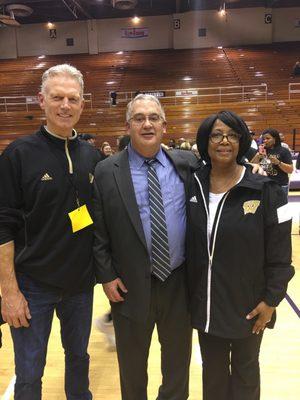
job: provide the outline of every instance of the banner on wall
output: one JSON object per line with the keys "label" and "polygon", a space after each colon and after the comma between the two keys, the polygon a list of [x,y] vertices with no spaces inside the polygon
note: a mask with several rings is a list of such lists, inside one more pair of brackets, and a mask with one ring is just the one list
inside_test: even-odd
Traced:
{"label": "banner on wall", "polygon": [[39,100],[38,96],[26,96],[26,103],[29,104],[39,104]]}
{"label": "banner on wall", "polygon": [[175,95],[178,96],[194,96],[198,95],[198,91],[196,90],[192,90],[186,89],[188,90],[179,90],[175,92]]}
{"label": "banner on wall", "polygon": [[163,91],[142,91],[141,93],[150,95],[154,96],[158,98],[165,97],[165,92]]}
{"label": "banner on wall", "polygon": [[124,38],[134,38],[132,39],[139,38],[144,38],[149,36],[149,29],[147,28],[122,28],[121,31],[121,37]]}

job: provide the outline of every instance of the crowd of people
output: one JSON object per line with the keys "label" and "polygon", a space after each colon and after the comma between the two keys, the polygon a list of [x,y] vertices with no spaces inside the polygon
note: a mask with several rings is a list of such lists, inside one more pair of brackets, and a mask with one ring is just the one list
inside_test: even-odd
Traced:
{"label": "crowd of people", "polygon": [[260,394],[259,351],[265,328],[274,328],[276,308],[283,298],[294,272],[291,262],[291,217],[288,207],[284,180],[275,182],[274,177],[290,171],[289,161],[270,130],[263,135],[264,149],[278,175],[261,176],[256,166],[247,164],[246,155],[251,145],[252,138],[246,123],[232,111],[222,111],[205,119],[198,128],[195,156],[185,142],[166,148],[161,145],[167,126],[165,113],[159,100],[151,95],[139,94],[128,104],[125,119],[127,136],[120,138],[120,150],[114,154],[109,143],[103,143],[99,152],[95,146],[94,137],[79,137],[74,128],[83,110],[83,81],[81,72],[69,65],[63,64],[49,68],[43,75],[39,100],[46,117],[46,124],[35,133],[10,144],[0,157],[0,260],[1,312],[4,322],[9,324],[14,345],[16,378],[14,399],[19,400],[40,400],[42,396],[42,378],[46,361],[47,347],[54,311],[60,320],[61,339],[65,354],[65,391],[67,400],[89,400],[93,398],[89,385],[89,357],[87,350],[91,328],[94,284],[100,283],[111,305],[111,316],[114,326],[122,400],[147,400],[147,364],[153,329],[157,327],[161,351],[162,381],[157,394],[157,400],[187,400],[189,396],[189,372],[193,328],[198,330],[203,365],[202,400],[259,400]]}

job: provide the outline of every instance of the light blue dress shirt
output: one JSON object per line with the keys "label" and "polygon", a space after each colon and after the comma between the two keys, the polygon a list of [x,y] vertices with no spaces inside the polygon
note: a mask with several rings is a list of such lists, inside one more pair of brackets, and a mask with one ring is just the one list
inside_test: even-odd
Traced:
{"label": "light blue dress shirt", "polygon": [[[186,223],[186,205],[184,185],[173,164],[161,148],[155,157],[157,161],[154,165],[161,187],[162,197],[164,205],[169,245],[170,260],[172,271],[185,261],[185,245]],[[137,153],[129,143],[128,148],[129,164],[137,203],[150,257],[151,257],[151,229],[148,184],[148,167],[145,162],[146,158]]]}

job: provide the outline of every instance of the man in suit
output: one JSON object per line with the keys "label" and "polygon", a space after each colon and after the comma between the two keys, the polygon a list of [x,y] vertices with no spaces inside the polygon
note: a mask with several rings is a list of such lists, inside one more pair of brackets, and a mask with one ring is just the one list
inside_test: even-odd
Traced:
{"label": "man in suit", "polygon": [[122,400],[147,400],[147,362],[152,333],[156,324],[161,347],[161,359],[162,381],[157,400],[186,400],[188,396],[189,369],[191,350],[191,337],[192,333],[188,309],[185,271],[186,187],[190,175],[188,162],[179,154],[166,153],[161,147],[162,137],[166,130],[165,114],[159,101],[153,96],[140,94],[129,103],[126,116],[127,132],[132,140],[126,149],[98,164],[95,173],[95,190],[94,215],[96,227],[94,252],[96,261],[97,277],[112,305],[112,309],[120,374]]}

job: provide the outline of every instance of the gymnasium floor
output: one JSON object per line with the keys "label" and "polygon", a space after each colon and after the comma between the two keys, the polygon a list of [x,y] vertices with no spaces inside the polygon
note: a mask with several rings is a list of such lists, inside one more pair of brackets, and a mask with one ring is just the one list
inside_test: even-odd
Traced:
{"label": "gymnasium floor", "polygon": [[[266,330],[261,350],[261,366],[262,388],[261,400],[298,400],[300,396],[300,317],[287,301],[283,300],[278,309],[278,319],[274,330]],[[93,326],[89,349],[91,357],[90,374],[91,389],[95,400],[120,400],[119,382],[116,353],[108,349],[104,335]],[[58,322],[55,318],[49,344],[47,363],[43,383],[43,400],[64,400],[63,383],[63,375],[64,367],[63,354],[60,343]],[[0,400],[6,400],[12,399],[14,373],[12,345],[8,329],[6,325],[2,328],[3,336],[3,347],[0,351]],[[296,270],[295,276],[289,285],[288,294],[295,304],[300,308],[300,244],[299,227],[300,199],[299,192],[295,193],[291,202],[294,212],[292,240],[293,244],[293,264]],[[201,359],[199,351],[196,332],[194,332],[190,387],[190,400],[201,400]],[[156,332],[153,338],[149,362],[149,400],[155,400],[160,379],[159,344],[158,344]],[[104,313],[108,308],[108,303],[103,294],[101,287],[98,285],[95,290],[94,318]]]}

